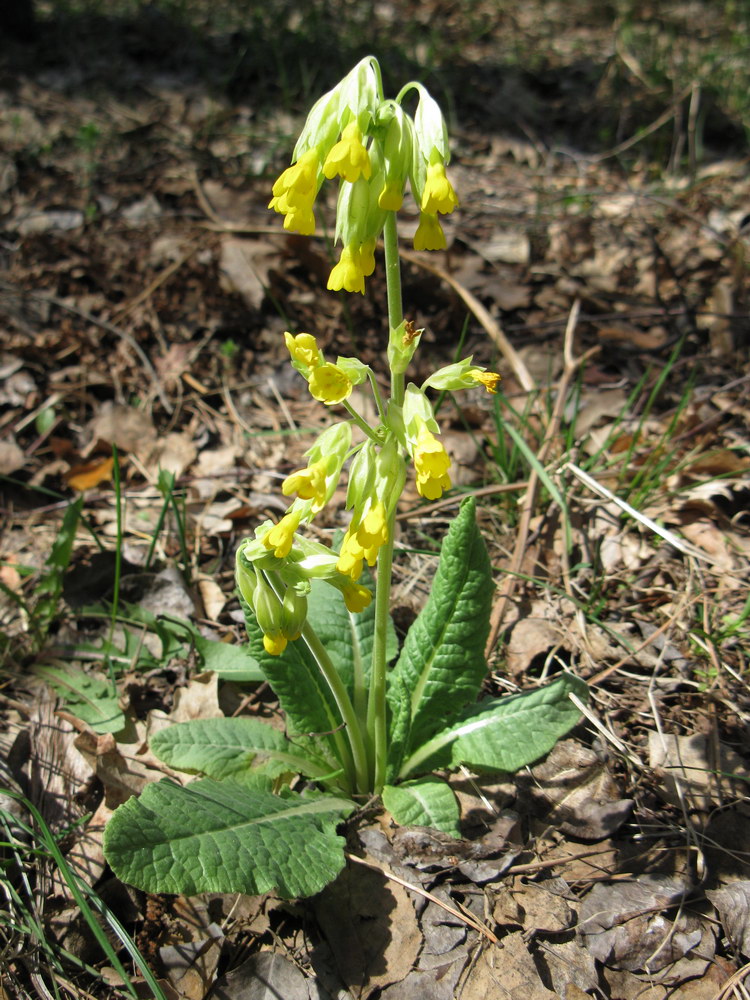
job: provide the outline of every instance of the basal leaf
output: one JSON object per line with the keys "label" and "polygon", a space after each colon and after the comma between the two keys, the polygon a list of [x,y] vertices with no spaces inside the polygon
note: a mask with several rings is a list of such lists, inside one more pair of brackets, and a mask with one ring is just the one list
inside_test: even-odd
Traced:
{"label": "basal leaf", "polygon": [[120,708],[118,696],[109,680],[86,672],[73,666],[60,667],[40,666],[35,669],[60,695],[70,713],[89,725],[97,733],[115,733],[124,728],[126,722],[124,714]]}
{"label": "basal leaf", "polygon": [[577,723],[581,713],[568,696],[573,693],[582,701],[586,700],[588,691],[584,681],[565,673],[560,679],[541,689],[507,697],[484,700],[464,711],[461,719],[414,751],[402,766],[401,776],[462,764],[481,770],[513,772],[543,756]]}
{"label": "basal leaf", "polygon": [[250,608],[240,595],[240,600],[245,616],[250,655],[257,661],[266,679],[274,691],[285,714],[288,733],[295,736],[306,735],[319,743],[320,752],[324,753],[324,746],[328,746],[327,759],[337,761],[334,738],[331,733],[339,730],[340,720],[333,696],[305,642],[300,639],[290,643],[279,657],[267,653],[263,645],[263,635]]}
{"label": "basal leaf", "polygon": [[260,894],[276,889],[283,898],[305,897],[318,892],[339,873],[344,863],[344,841],[335,831],[336,824],[355,808],[353,802],[328,796],[277,796],[232,778],[219,781],[205,777],[185,787],[164,780],[147,786],[139,798],[133,797],[116,810],[105,831],[104,847],[107,860],[118,878],[148,892],[193,894],[205,892]]}
{"label": "basal leaf", "polygon": [[[428,600],[409,631],[392,676],[402,680],[410,695],[411,713],[410,749],[421,745],[458,714],[466,704],[476,699],[486,672],[484,649],[488,633],[493,584],[485,545],[476,525],[474,498],[469,498],[462,505],[442,545],[439,565]],[[391,683],[388,699],[392,706],[396,685]]]}
{"label": "basal leaf", "polygon": [[251,655],[245,645],[236,645],[209,639],[198,634],[193,637],[194,647],[202,659],[204,669],[215,672],[221,679],[243,683],[262,682],[264,676],[257,661]]}
{"label": "basal leaf", "polygon": [[[375,611],[374,599],[362,612],[352,613],[347,610],[342,594],[323,581],[314,580],[308,600],[308,620],[318,635],[347,686],[350,697],[353,693],[355,675],[359,675],[363,688],[368,685],[374,635]],[[391,660],[396,654],[398,647],[394,626],[389,616],[387,640],[387,659]],[[370,574],[365,571],[358,582],[374,590],[374,583]]]}
{"label": "basal leaf", "polygon": [[399,774],[405,750],[408,744],[411,721],[411,705],[408,691],[400,675],[391,675],[390,680],[389,692],[388,745],[387,752],[386,781],[393,781]]}
{"label": "basal leaf", "polygon": [[266,774],[273,775],[289,772],[298,772],[310,777],[326,775],[329,770],[324,761],[314,761],[306,757],[304,752],[283,734],[266,723],[252,717],[202,719],[176,724],[159,731],[150,739],[150,747],[159,758],[174,768],[220,779],[232,774],[239,774],[250,769],[262,769]]}
{"label": "basal leaf", "polygon": [[428,826],[456,837],[460,837],[459,822],[459,808],[455,795],[447,783],[436,777],[427,777],[422,779],[406,782],[397,786],[386,785],[382,792],[383,803],[396,822],[402,825]]}

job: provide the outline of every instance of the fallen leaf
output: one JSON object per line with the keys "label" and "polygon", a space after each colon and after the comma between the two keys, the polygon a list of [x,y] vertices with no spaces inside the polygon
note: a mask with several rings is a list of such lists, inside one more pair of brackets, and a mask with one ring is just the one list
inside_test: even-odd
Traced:
{"label": "fallen leaf", "polygon": [[749,772],[742,758],[731,748],[723,744],[718,745],[719,761],[713,760],[713,747],[707,736],[697,733],[684,736],[650,731],[649,736],[649,765],[663,775],[658,787],[659,794],[667,801],[678,806],[684,801],[690,811],[708,813],[715,804],[724,805],[729,801],[739,800],[746,795]]}
{"label": "fallen leaf", "polygon": [[563,740],[556,745],[544,761],[532,768],[530,775],[519,774],[516,779],[519,787],[535,806],[537,811],[541,808],[546,823],[568,834],[584,840],[595,841],[611,835],[626,819],[633,807],[633,800],[621,798],[619,788],[609,772],[606,759],[574,740]]}
{"label": "fallen leaf", "polygon": [[499,946],[488,945],[481,951],[464,983],[461,995],[462,1000],[527,1000],[559,1000],[556,995],[543,984],[533,958],[529,951],[521,931],[506,934]]}
{"label": "fallen leaf", "polygon": [[111,480],[114,466],[114,458],[111,456],[90,462],[73,466],[65,476],[67,484],[72,488],[81,492],[95,487],[105,481]]}
{"label": "fallen leaf", "polygon": [[329,1000],[329,996],[315,980],[305,976],[298,966],[282,955],[274,952],[260,952],[217,980],[211,994],[212,1000]]}
{"label": "fallen leaf", "polygon": [[594,958],[606,965],[629,971],[643,970],[652,973],[657,972],[688,953],[700,943],[703,935],[700,922],[694,915],[679,911],[674,921],[662,912],[683,899],[690,888],[683,879],[659,875],[640,875],[636,881],[597,884],[584,899],[580,911],[579,929],[584,943]]}
{"label": "fallen leaf", "polygon": [[718,912],[725,932],[735,948],[746,957],[750,957],[750,881],[737,881],[717,890],[707,890],[706,895],[716,908]]}
{"label": "fallen leaf", "polygon": [[12,437],[8,439],[0,440],[0,475],[8,476],[24,466],[25,460],[25,456],[23,451],[15,442]]}
{"label": "fallen leaf", "polygon": [[422,942],[413,904],[402,885],[388,881],[383,874],[370,868],[351,864],[317,898],[315,906],[316,916],[335,958],[336,964],[343,981],[356,997],[365,998],[375,989],[404,979],[415,964]]}

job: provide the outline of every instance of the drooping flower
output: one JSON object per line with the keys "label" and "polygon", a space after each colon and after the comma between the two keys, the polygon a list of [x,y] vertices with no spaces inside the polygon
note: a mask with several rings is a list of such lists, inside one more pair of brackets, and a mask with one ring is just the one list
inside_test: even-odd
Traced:
{"label": "drooping flower", "polygon": [[432,251],[445,249],[447,244],[443,230],[436,214],[422,211],[418,227],[413,238],[413,245],[415,250],[427,250]]}
{"label": "drooping flower", "polygon": [[345,246],[342,250],[339,261],[331,271],[327,284],[327,289],[338,291],[343,290],[364,294],[365,286],[365,271],[360,251],[357,246],[351,244]]}
{"label": "drooping flower", "polygon": [[282,482],[282,492],[286,497],[296,493],[301,499],[313,500],[313,510],[322,508],[325,504],[326,492],[326,478],[328,467],[328,458],[324,457],[313,463],[306,468],[293,473]]}
{"label": "drooping flower", "polygon": [[458,200],[454,190],[445,173],[445,164],[441,160],[427,165],[427,175],[420,208],[423,213],[434,214],[438,212],[442,214],[449,214],[458,206]]}
{"label": "drooping flower", "polygon": [[284,227],[288,230],[297,230],[304,235],[312,235],[315,230],[315,221],[313,211],[313,204],[317,193],[318,181],[319,159],[317,149],[310,149],[299,158],[296,163],[285,169],[273,185],[273,196],[268,207],[284,215]]}
{"label": "drooping flower", "polygon": [[344,584],[341,588],[347,610],[352,613],[358,613],[368,607],[372,600],[372,595],[370,590],[364,586],[353,582],[350,584]]}
{"label": "drooping flower", "polygon": [[357,531],[357,541],[366,553],[381,546],[388,541],[387,517],[385,507],[382,501],[377,501],[370,509],[362,521]]}
{"label": "drooping flower", "polygon": [[363,135],[355,119],[343,128],[340,140],[332,147],[323,165],[323,172],[326,178],[331,179],[337,175],[342,176],[347,182],[354,183],[361,175],[366,179],[370,178],[372,170],[368,152],[363,143]]}
{"label": "drooping flower", "polygon": [[352,392],[353,384],[350,378],[337,366],[331,363],[323,363],[314,369],[309,378],[309,389],[312,396],[320,401],[330,405],[339,403],[346,399]]}
{"label": "drooping flower", "polygon": [[487,392],[493,394],[497,393],[498,385],[501,380],[501,376],[497,373],[476,368],[477,369],[470,369],[467,373],[474,381],[482,385],[486,388]]}
{"label": "drooping flower", "polygon": [[269,655],[277,656],[283,653],[288,643],[287,638],[280,633],[268,634],[264,633],[263,640],[264,647]]}
{"label": "drooping flower", "polygon": [[420,495],[430,500],[440,499],[443,491],[450,488],[451,482],[447,472],[451,462],[442,443],[422,424],[416,442],[413,457],[416,473],[416,481],[417,489]]}
{"label": "drooping flower", "polygon": [[356,534],[352,532],[350,527],[347,531],[342,542],[336,568],[342,574],[348,576],[355,582],[359,579],[363,568],[364,552],[356,538]]}
{"label": "drooping flower", "polygon": [[375,271],[375,258],[374,253],[377,240],[373,238],[364,242],[360,248],[360,264],[362,272],[365,277],[369,276]]}
{"label": "drooping flower", "polygon": [[403,203],[403,181],[399,178],[392,180],[387,180],[378,198],[378,204],[380,208],[386,211],[399,211]]}
{"label": "drooping flower", "polygon": [[295,336],[285,331],[284,336],[286,345],[290,353],[293,364],[303,371],[317,367],[322,361],[315,337],[308,333],[301,333]]}
{"label": "drooping flower", "polygon": [[282,559],[288,555],[292,547],[294,535],[299,526],[302,515],[302,510],[289,510],[280,521],[263,536],[262,540],[264,545],[267,549],[272,550],[277,558]]}

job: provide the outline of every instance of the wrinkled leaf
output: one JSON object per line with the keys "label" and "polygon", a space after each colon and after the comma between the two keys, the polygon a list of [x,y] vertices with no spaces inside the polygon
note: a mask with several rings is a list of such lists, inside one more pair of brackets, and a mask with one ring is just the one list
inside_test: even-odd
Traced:
{"label": "wrinkled leaf", "polygon": [[564,674],[560,679],[541,689],[498,699],[488,699],[466,709],[461,720],[435,737],[412,754],[402,767],[401,776],[462,764],[481,770],[514,772],[544,755],[577,723],[580,713],[568,696],[572,692],[584,701],[587,697],[587,688],[584,682],[570,674]]}
{"label": "wrinkled leaf", "polygon": [[452,790],[447,783],[435,777],[428,777],[396,786],[386,785],[382,792],[383,803],[396,822],[403,826],[416,826],[431,827],[456,837],[460,836],[458,803]]}
{"label": "wrinkled leaf", "polygon": [[139,798],[133,797],[116,810],[104,834],[105,856],[116,875],[125,882],[149,892],[194,894],[208,892],[260,894],[276,889],[283,898],[307,897],[319,891],[338,874],[344,863],[344,840],[335,833],[335,825],[355,808],[353,802],[329,796],[274,795],[270,791],[231,777],[220,781],[206,777],[183,787],[166,780],[147,786]]}
{"label": "wrinkled leaf", "polygon": [[170,726],[155,733],[149,742],[153,753],[171,767],[219,779],[254,768],[263,769],[267,774],[274,775],[290,772],[300,772],[310,776],[326,774],[328,770],[321,762],[317,764],[305,757],[298,746],[290,742],[282,732],[259,720],[245,717],[199,719]]}
{"label": "wrinkled leaf", "polygon": [[485,544],[476,524],[474,498],[469,498],[462,505],[442,545],[439,565],[427,603],[409,630],[398,661],[393,671],[389,694],[391,706],[400,680],[411,695],[411,726],[408,746],[412,749],[421,745],[458,715],[463,707],[477,698],[486,670],[484,649],[488,633],[493,583]]}
{"label": "wrinkled leaf", "polygon": [[124,728],[126,719],[119,705],[118,695],[113,690],[111,682],[102,677],[87,673],[71,665],[64,667],[42,666],[36,668],[38,675],[48,682],[60,695],[70,713],[85,722],[97,733],[115,733]]}

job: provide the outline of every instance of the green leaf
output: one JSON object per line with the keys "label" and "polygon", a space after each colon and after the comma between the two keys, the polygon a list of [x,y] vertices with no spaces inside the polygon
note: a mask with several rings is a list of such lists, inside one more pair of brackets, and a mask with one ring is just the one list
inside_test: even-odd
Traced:
{"label": "green leaf", "polygon": [[465,711],[459,721],[434,737],[414,752],[400,769],[402,778],[415,772],[426,772],[439,767],[453,767],[462,764],[481,770],[513,772],[545,755],[578,721],[581,713],[568,696],[572,693],[585,703],[588,693],[586,683],[570,674],[565,675],[544,688],[507,697],[484,700]]}
{"label": "green leaf", "polygon": [[64,700],[66,708],[74,715],[89,725],[96,733],[117,733],[125,727],[126,719],[120,708],[117,694],[108,680],[72,666],[61,667],[39,666],[35,671],[54,688]]}
{"label": "green leaf", "polygon": [[406,782],[397,786],[385,785],[382,796],[384,806],[391,814],[396,822],[402,825],[428,826],[456,837],[460,837],[459,822],[459,808],[455,795],[447,783],[436,777],[429,777]]}
{"label": "green leaf", "polygon": [[[308,599],[308,620],[318,635],[347,687],[348,693],[352,697],[355,676],[360,675],[364,686],[368,686],[375,626],[375,601],[360,613],[352,613],[348,611],[341,593],[323,581],[313,580],[311,592]],[[389,616],[386,644],[386,657],[389,662],[398,652],[398,642],[392,621]],[[366,570],[358,582],[364,585],[374,587],[371,575]]]}
{"label": "green leaf", "polygon": [[291,641],[280,656],[269,655],[263,645],[263,634],[251,609],[240,595],[240,600],[245,616],[250,654],[256,659],[266,679],[272,688],[286,716],[287,730],[292,735],[308,735],[328,744],[330,751],[329,759],[333,761],[338,759],[333,748],[332,737],[327,734],[339,727],[341,721],[332,694],[319,669],[314,658],[302,640]]}
{"label": "green leaf", "polygon": [[298,772],[310,777],[327,775],[329,769],[324,762],[310,760],[305,755],[305,749],[294,745],[285,735],[268,724],[252,717],[202,719],[176,724],[159,731],[150,739],[150,748],[162,761],[177,769],[206,775],[218,779],[250,769],[263,769],[265,773],[273,776],[289,772]]}
{"label": "green leaf", "polygon": [[398,776],[406,747],[408,743],[411,721],[411,705],[408,691],[402,678],[398,675],[392,675],[390,679],[389,694],[388,744],[387,751],[386,781],[390,782]]}
{"label": "green leaf", "polygon": [[76,533],[82,510],[83,497],[81,496],[68,507],[65,513],[61,527],[53,543],[48,557],[45,563],[45,571],[36,587],[37,602],[33,611],[39,627],[44,631],[57,613],[59,600],[62,592],[62,577],[69,564]]}
{"label": "green leaf", "polygon": [[318,892],[339,873],[344,863],[344,839],[335,833],[335,826],[356,807],[352,802],[328,796],[277,796],[231,777],[220,782],[207,777],[184,787],[165,780],[147,786],[139,798],[133,797],[115,811],[104,833],[104,855],[118,878],[147,892],[195,894],[205,892],[260,894],[276,889],[283,898],[305,897]]}
{"label": "green leaf", "polygon": [[237,645],[209,639],[197,633],[193,638],[193,643],[198,654],[202,659],[204,669],[215,672],[221,679],[244,683],[259,682],[264,681],[264,676],[257,661],[249,652],[245,645]]}
{"label": "green leaf", "polygon": [[[420,746],[456,716],[466,704],[476,699],[486,672],[484,649],[488,633],[493,585],[486,547],[476,525],[474,497],[464,501],[442,545],[439,565],[428,600],[409,630],[398,661],[391,676],[402,680],[410,695],[411,715],[410,748]],[[397,686],[392,682],[388,693],[392,709]]]}

